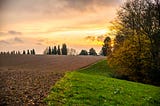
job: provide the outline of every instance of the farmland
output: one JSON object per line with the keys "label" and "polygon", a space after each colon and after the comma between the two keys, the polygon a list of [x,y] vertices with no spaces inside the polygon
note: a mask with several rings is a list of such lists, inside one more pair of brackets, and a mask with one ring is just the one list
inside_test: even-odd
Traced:
{"label": "farmland", "polygon": [[57,81],[64,76],[65,72],[76,70],[90,65],[91,64],[96,62],[104,58],[105,57],[97,56],[55,56],[35,55],[36,56],[28,55],[0,55],[0,105],[45,105],[43,101],[43,100],[48,94],[50,90],[50,89],[55,83]]}

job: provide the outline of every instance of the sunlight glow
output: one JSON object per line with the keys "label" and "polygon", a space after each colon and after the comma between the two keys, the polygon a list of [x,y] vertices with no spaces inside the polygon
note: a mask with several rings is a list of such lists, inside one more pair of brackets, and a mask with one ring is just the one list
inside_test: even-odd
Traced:
{"label": "sunlight glow", "polygon": [[[7,50],[15,50],[33,48],[41,50],[36,52],[41,53],[45,46],[61,45],[63,42],[72,47],[76,47],[79,49],[83,49],[91,47],[101,49],[103,42],[103,37],[111,31],[108,28],[111,20],[114,19],[116,13],[116,9],[120,4],[119,0],[112,1],[106,0],[92,2],[92,0],[77,0],[75,5],[71,0],[38,0],[34,1],[30,0],[29,1],[25,0],[20,0],[18,3],[13,0],[8,0],[8,2],[2,1],[3,5],[1,10],[0,8],[1,15],[0,18],[1,22],[0,33],[0,51]],[[91,36],[95,38],[94,41],[84,39],[88,36]],[[16,33],[10,33],[14,31]]]}

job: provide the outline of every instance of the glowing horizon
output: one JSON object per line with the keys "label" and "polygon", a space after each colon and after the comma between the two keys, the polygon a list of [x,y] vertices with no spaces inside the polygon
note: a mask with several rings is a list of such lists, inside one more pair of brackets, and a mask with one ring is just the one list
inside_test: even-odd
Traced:
{"label": "glowing horizon", "polygon": [[0,13],[1,11],[0,22],[1,20],[0,29],[0,51],[25,50],[35,48],[38,53],[43,53],[44,49],[48,46],[60,45],[65,42],[69,48],[73,48],[79,50],[84,49],[88,49],[92,47],[96,49],[97,52],[99,52],[102,45],[103,37],[100,37],[102,41],[98,40],[93,41],[85,39],[87,36],[91,36],[95,37],[102,36],[109,32],[108,25],[109,27],[111,21],[115,18],[116,14],[116,10],[119,6],[121,4],[121,0],[115,0],[111,1],[105,0],[97,1],[99,0],[81,0],[77,1],[73,0],[34,0],[36,1],[21,0],[18,2],[15,0],[4,0],[0,1],[1,6]]}

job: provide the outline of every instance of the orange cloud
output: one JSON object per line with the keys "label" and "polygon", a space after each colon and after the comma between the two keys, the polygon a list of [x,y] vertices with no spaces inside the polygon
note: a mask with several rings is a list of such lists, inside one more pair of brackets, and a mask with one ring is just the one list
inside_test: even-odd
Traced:
{"label": "orange cloud", "polygon": [[[20,45],[15,47],[16,43],[12,43],[12,48],[36,47],[41,48],[38,46],[46,46],[59,44],[66,43],[71,46],[75,46],[79,48],[82,47],[86,47],[88,48],[92,46],[98,48],[103,43],[104,35],[108,31],[107,28],[111,20],[115,17],[116,9],[120,4],[120,0],[19,0],[17,3],[17,0],[0,0],[1,7],[0,12],[1,13],[0,20],[1,20],[0,33],[0,39],[4,45],[7,39],[13,39],[16,37],[23,40],[24,43]],[[10,45],[3,47],[4,48],[10,48]],[[40,41],[39,39],[44,39]]]}

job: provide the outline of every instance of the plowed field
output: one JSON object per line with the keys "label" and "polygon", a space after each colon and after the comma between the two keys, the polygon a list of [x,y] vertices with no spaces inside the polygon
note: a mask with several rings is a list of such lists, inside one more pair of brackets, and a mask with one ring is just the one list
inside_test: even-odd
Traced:
{"label": "plowed field", "polygon": [[38,105],[42,106],[46,104],[43,103],[43,98],[47,96],[51,88],[55,83],[58,80],[63,76],[65,72],[74,70],[85,67],[99,60],[104,59],[104,57],[98,56],[50,56],[38,55],[34,56],[30,55],[0,55],[0,105],[6,105],[10,106],[10,105],[14,106],[25,105]]}

